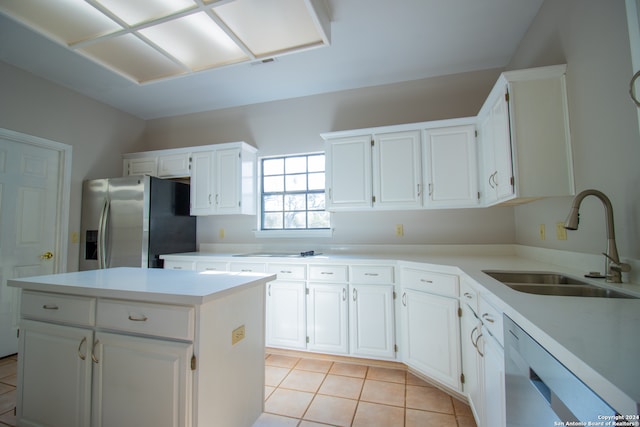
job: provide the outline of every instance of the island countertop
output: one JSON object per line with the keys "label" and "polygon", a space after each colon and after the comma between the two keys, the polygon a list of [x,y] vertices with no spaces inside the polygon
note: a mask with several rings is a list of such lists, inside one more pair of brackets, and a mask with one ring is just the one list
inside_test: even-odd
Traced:
{"label": "island countertop", "polygon": [[116,268],[47,275],[9,280],[7,285],[29,290],[96,297],[134,300],[150,302],[195,305],[203,304],[221,297],[242,287],[263,285],[275,279],[275,275],[260,273],[204,272],[120,267]]}

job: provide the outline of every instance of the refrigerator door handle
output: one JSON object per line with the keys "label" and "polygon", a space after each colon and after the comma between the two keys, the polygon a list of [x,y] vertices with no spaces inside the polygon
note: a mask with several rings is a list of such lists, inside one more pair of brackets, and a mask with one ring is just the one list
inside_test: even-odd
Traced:
{"label": "refrigerator door handle", "polygon": [[106,243],[106,230],[110,205],[110,202],[108,198],[105,198],[103,207],[101,212],[99,221],[98,238],[97,250],[98,266],[99,269],[103,269],[107,268]]}

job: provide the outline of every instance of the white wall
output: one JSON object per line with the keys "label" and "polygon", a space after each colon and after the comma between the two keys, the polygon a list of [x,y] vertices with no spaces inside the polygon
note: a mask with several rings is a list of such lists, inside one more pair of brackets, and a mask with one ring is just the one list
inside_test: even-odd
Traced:
{"label": "white wall", "polygon": [[[181,146],[190,146],[243,140],[257,147],[262,156],[320,151],[324,148],[320,133],[333,131],[476,115],[501,71],[496,69],[368,88],[352,90],[268,103],[148,121],[144,139],[145,149],[157,149]],[[494,208],[436,211],[333,213],[333,224],[335,232],[333,237],[313,240],[305,239],[301,245],[308,247],[314,244],[442,244],[513,243],[515,239],[513,208]],[[292,242],[282,239],[256,239],[252,232],[258,225],[254,216],[216,216],[198,218],[198,243],[253,243],[262,244]],[[395,224],[404,224],[405,237],[395,237]],[[219,239],[219,229],[225,229],[225,239]]]}
{"label": "white wall", "polygon": [[[621,256],[640,260],[640,141],[636,108],[628,95],[629,81],[633,73],[631,65],[624,0],[546,0],[507,68],[516,69],[560,63],[567,63],[567,80],[576,184],[577,191],[592,188],[601,190],[611,199],[614,209],[618,249]],[[558,241],[555,236],[555,223],[564,222],[573,198],[546,199],[515,208],[516,242],[527,245],[597,254],[606,250],[605,219],[603,205],[595,198],[589,197],[582,203],[580,229],[568,232],[568,241]],[[538,237],[538,224],[547,224],[547,240],[541,241]]]}
{"label": "white wall", "polygon": [[[0,61],[0,127],[70,145],[72,146],[72,165],[69,233],[80,231],[81,182],[86,179],[118,176],[122,174],[122,152],[137,151],[136,144],[146,126],[144,121],[11,66]],[[79,245],[69,239],[68,271],[77,271],[79,258]]]}

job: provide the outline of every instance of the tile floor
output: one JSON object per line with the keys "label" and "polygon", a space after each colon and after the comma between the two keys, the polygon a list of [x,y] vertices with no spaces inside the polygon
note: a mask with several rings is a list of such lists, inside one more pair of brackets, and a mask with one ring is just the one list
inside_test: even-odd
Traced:
{"label": "tile floor", "polygon": [[[468,405],[452,397],[402,369],[369,366],[349,363],[276,354],[268,354],[265,360],[265,412],[253,427],[313,427],[332,426],[373,427],[476,427]],[[16,425],[14,411],[15,407],[17,356],[11,356],[0,359],[0,427]]]}
{"label": "tile floor", "polygon": [[475,422],[468,405],[423,381],[405,370],[385,367],[372,367],[364,365],[275,354],[268,354],[265,361],[265,412],[253,427],[283,427],[288,426],[309,427],[332,426],[377,427],[475,427]]}

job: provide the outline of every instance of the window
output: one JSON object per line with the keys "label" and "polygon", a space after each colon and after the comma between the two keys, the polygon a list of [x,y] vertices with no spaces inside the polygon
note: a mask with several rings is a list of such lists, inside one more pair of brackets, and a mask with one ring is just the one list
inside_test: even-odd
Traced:
{"label": "window", "polygon": [[261,230],[317,230],[330,229],[330,213],[325,211],[325,157],[324,153],[265,158],[261,160],[262,171],[261,184]]}

